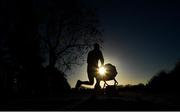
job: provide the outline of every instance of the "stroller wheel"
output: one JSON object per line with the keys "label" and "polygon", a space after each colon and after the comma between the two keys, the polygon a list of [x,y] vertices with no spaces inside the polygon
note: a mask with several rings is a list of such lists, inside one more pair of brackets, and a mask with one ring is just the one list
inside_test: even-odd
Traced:
{"label": "stroller wheel", "polygon": [[[114,81],[114,86],[117,86],[118,84],[117,80],[115,78],[113,79]],[[109,85],[104,79],[104,83],[103,90],[106,86],[110,86]]]}
{"label": "stroller wheel", "polygon": [[114,81],[114,85],[118,85],[118,83],[116,79],[114,79],[115,83]]}

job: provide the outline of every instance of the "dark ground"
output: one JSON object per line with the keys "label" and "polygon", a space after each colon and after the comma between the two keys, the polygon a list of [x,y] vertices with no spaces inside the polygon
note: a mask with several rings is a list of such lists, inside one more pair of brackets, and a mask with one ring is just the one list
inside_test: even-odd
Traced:
{"label": "dark ground", "polygon": [[177,101],[177,95],[173,94],[150,94],[139,92],[126,92],[128,91],[121,92],[117,92],[119,93],[113,95],[103,94],[94,94],[94,90],[85,90],[81,91],[77,91],[79,92],[72,91],[72,93],[70,94],[59,97],[38,97],[24,98],[20,97],[5,99],[6,100],[1,100],[0,109],[1,110],[40,110],[44,111],[46,110],[50,111],[55,110],[85,110],[83,111],[92,110],[103,110],[101,111],[110,110],[147,110],[145,111],[152,110],[180,110],[180,104],[178,99]]}

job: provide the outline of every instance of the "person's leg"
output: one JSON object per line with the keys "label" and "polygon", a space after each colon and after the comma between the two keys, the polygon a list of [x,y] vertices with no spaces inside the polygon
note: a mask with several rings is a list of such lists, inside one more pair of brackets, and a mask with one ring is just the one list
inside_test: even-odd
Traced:
{"label": "person's leg", "polygon": [[96,78],[96,82],[95,87],[96,90],[99,89],[97,90],[101,89],[100,82],[101,81]]}
{"label": "person's leg", "polygon": [[88,77],[89,81],[81,81],[81,84],[89,85],[93,85],[94,83],[94,79],[93,72],[89,70],[88,71]]}
{"label": "person's leg", "polygon": [[78,89],[81,85],[81,81],[79,79],[76,84],[75,89]]}
{"label": "person's leg", "polygon": [[94,83],[94,81],[93,70],[92,71],[89,67],[87,70],[88,76],[89,81],[82,81],[78,80],[75,87],[76,89],[80,87],[82,84],[89,85],[93,85]]}

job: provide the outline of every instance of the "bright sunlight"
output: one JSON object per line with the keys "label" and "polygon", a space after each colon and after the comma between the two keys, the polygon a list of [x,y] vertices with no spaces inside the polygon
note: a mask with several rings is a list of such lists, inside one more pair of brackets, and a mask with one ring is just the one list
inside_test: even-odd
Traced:
{"label": "bright sunlight", "polygon": [[98,71],[100,75],[103,75],[101,76],[105,75],[106,71],[105,67],[99,67]]}

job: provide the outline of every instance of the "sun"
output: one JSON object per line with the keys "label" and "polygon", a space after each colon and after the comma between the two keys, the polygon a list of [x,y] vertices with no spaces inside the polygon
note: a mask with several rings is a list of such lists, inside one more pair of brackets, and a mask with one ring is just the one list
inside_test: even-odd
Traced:
{"label": "sun", "polygon": [[101,76],[105,75],[106,71],[105,67],[99,67],[98,71]]}

